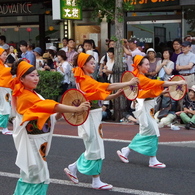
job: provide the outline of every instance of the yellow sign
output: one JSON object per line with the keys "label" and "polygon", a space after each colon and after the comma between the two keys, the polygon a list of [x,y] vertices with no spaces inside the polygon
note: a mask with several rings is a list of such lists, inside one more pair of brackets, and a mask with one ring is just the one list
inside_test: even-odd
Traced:
{"label": "yellow sign", "polygon": [[164,6],[179,5],[179,0],[124,0],[124,2],[128,3],[128,2],[132,5],[133,5],[135,9],[138,8],[149,8],[156,7],[161,6],[159,7]]}

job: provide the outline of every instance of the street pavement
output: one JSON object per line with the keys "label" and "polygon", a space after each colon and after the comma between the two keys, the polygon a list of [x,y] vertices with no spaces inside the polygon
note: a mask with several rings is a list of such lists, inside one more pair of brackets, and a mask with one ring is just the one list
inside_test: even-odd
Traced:
{"label": "street pavement", "polygon": [[[57,123],[55,130],[51,149],[47,159],[50,172],[51,182],[48,192],[48,195],[62,195],[66,194],[73,195],[96,195],[103,194],[113,195],[117,194],[144,195],[194,195],[195,193],[194,177],[195,173],[195,157],[194,153],[195,147],[195,130],[186,130],[181,127],[181,130],[175,131],[171,130],[169,127],[161,129],[161,134],[158,155],[158,159],[167,165],[167,168],[163,169],[153,169],[148,167],[148,157],[132,152],[129,157],[130,163],[126,164],[122,163],[116,154],[116,151],[121,148],[128,145],[130,141],[138,131],[139,126],[120,123],[104,123],[103,126],[105,142],[106,159],[104,160],[101,177],[102,180],[111,184],[115,187],[110,191],[91,190],[91,177],[78,173],[80,183],[76,185],[71,183],[63,171],[64,168],[77,159],[84,150],[84,146],[82,140],[77,137],[77,127],[70,126],[63,119]],[[19,175],[19,170],[14,163],[15,161],[16,153],[12,137],[8,135],[3,135],[0,132],[0,195],[12,195]]]}

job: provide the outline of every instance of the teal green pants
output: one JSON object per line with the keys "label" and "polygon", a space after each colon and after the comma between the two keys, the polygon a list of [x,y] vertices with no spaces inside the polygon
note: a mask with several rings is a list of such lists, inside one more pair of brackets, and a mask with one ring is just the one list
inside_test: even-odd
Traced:
{"label": "teal green pants", "polygon": [[146,136],[141,135],[138,133],[133,139],[129,145],[128,147],[133,150],[141,154],[149,156],[156,156],[156,155],[158,148],[158,137],[156,135]]}
{"label": "teal green pants", "polygon": [[87,175],[99,175],[101,173],[102,165],[103,160],[102,159],[92,160],[87,160],[84,155],[84,153],[82,154],[81,155],[77,161],[77,168],[80,173]]}
{"label": "teal green pants", "polygon": [[191,122],[195,124],[195,115],[192,115],[192,117],[188,116],[186,113],[182,112],[180,115],[180,117],[185,124]]}
{"label": "teal green pants", "polygon": [[14,194],[12,195],[46,195],[47,193],[48,188],[48,184],[41,183],[37,184],[34,184],[23,182],[21,178],[20,178],[17,183]]}

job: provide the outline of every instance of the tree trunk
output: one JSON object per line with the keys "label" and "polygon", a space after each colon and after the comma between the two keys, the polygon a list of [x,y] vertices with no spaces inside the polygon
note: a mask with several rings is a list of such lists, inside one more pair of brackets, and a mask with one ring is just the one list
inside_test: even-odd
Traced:
{"label": "tree trunk", "polygon": [[[123,12],[122,12],[118,10],[122,9],[122,4],[123,0],[116,0],[115,15],[115,36],[117,39],[115,49],[115,64],[113,78],[114,82],[120,82],[121,80],[121,76],[124,71],[123,62],[123,53],[122,41],[124,34],[124,17]],[[123,116],[123,112],[125,112],[126,106],[126,100],[122,94],[120,97],[114,100],[114,115],[115,121],[119,121]]]}

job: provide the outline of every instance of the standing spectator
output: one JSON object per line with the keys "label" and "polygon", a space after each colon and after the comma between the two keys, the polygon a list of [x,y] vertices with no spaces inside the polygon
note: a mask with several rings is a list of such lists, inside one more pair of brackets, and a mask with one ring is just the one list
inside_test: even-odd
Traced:
{"label": "standing spectator", "polygon": [[64,37],[62,40],[63,47],[60,49],[63,50],[66,52],[68,52],[68,45],[67,47],[68,42],[68,38]]}
{"label": "standing spectator", "polygon": [[189,90],[189,91],[186,95],[183,102],[183,111],[180,111],[176,113],[176,114],[180,116],[181,120],[184,122],[185,126],[185,128],[189,130],[191,126],[192,127],[195,128],[195,85],[193,85]]}
{"label": "standing spectator", "polygon": [[8,55],[7,56],[6,61],[5,62],[7,66],[11,67],[13,63],[17,58],[17,54],[16,56],[14,52],[14,47],[12,46],[10,46]]}
{"label": "standing spectator", "polygon": [[172,72],[174,68],[174,63],[170,60],[171,54],[172,56],[172,52],[169,48],[165,48],[163,51],[162,56],[162,60],[159,60],[157,63],[156,71],[160,80],[164,80],[165,81],[169,80],[169,79],[172,74]]}
{"label": "standing spectator", "polygon": [[195,54],[195,45],[193,44],[192,44],[194,40],[192,36],[191,35],[187,35],[184,37],[184,41],[187,41],[191,43],[191,50],[190,51]]}
{"label": "standing spectator", "polygon": [[93,56],[95,59],[96,65],[99,61],[99,56],[97,52],[93,50],[93,44],[91,40],[90,39],[86,39],[85,41],[84,39],[83,45],[84,51],[86,54],[88,50],[92,50],[93,52]]}
{"label": "standing spectator", "polygon": [[145,75],[149,78],[154,79],[158,78],[157,77],[156,67],[159,60],[161,60],[161,59],[156,57],[156,53],[154,49],[153,48],[149,48],[146,52],[146,54],[148,58],[150,66],[149,70]]}
{"label": "standing spectator", "polygon": [[75,49],[75,43],[74,39],[68,39],[68,45],[67,43],[68,49],[67,53],[66,51],[67,61],[72,65],[74,57],[77,53]]}
{"label": "standing spectator", "polygon": [[[10,135],[13,133],[9,131],[7,127],[8,125],[9,116],[11,112],[10,99],[11,101],[11,90],[9,88],[1,87],[0,88],[0,127],[3,127],[2,134],[6,135]],[[3,68],[5,68],[4,62],[5,62],[7,56],[7,52],[2,48],[0,48],[0,70],[1,72]]]}
{"label": "standing spectator", "polygon": [[39,47],[37,47],[33,50],[36,58],[36,68],[37,70],[41,70],[43,65],[44,65],[42,54],[42,49]]}
{"label": "standing spectator", "polygon": [[176,68],[179,72],[179,74],[183,76],[187,82],[188,89],[189,87],[190,89],[195,82],[195,65],[194,67],[195,61],[195,54],[194,54],[190,51],[191,49],[191,43],[187,41],[184,41],[182,44],[182,51],[183,53],[178,56],[176,63]]}
{"label": "standing spectator", "polygon": [[[101,77],[101,73],[103,68],[106,64],[109,59],[108,53],[106,52],[102,57],[100,61],[99,72]],[[110,48],[114,48],[115,46],[115,42],[113,40],[109,40],[108,45],[108,50]]]}
{"label": "standing spectator", "polygon": [[4,48],[2,49],[5,49],[4,46],[7,45],[6,42],[6,37],[3,35],[1,35],[0,38],[0,46]]}
{"label": "standing spectator", "polygon": [[76,52],[79,53],[83,52],[83,45],[81,44],[79,44],[76,49]]}
{"label": "standing spectator", "polygon": [[173,46],[172,46],[174,50],[174,51],[170,59],[170,60],[174,62],[174,70],[172,71],[172,75],[179,75],[179,73],[176,69],[176,63],[178,55],[180,55],[182,52],[182,48],[181,43],[182,45],[182,40],[180,39],[174,39],[173,42]]}
{"label": "standing spectator", "polygon": [[61,50],[57,52],[57,56],[58,60],[57,65],[57,71],[61,73],[64,77],[61,87],[62,89],[61,94],[62,94],[67,90],[70,83],[71,67],[67,60],[66,54],[64,50]]}
{"label": "standing spectator", "polygon": [[53,61],[51,57],[51,55],[48,51],[48,53],[44,53],[43,56],[43,62],[44,64],[41,70],[44,71],[55,71],[55,69]]}
{"label": "standing spectator", "polygon": [[105,77],[105,82],[113,83],[113,76],[112,78],[114,63],[114,48],[109,48],[107,52],[108,54],[109,59],[104,67],[103,66],[102,73],[104,73],[106,78]]}
{"label": "standing spectator", "polygon": [[22,52],[21,57],[27,59],[29,62],[31,64],[35,66],[36,66],[36,58],[33,52],[29,51],[28,50],[27,46],[27,42],[23,40],[22,40],[19,42],[19,46],[21,51]]}
{"label": "standing spectator", "polygon": [[[137,55],[145,56],[145,53],[141,52],[138,47],[139,45],[139,41],[135,38],[130,38],[132,39],[128,40],[127,46],[126,48],[124,44],[123,47],[125,54],[126,59],[129,72],[130,71],[134,70],[133,69],[132,65],[133,63],[133,58],[136,54]],[[127,41],[125,39],[124,43],[125,45]]]}

